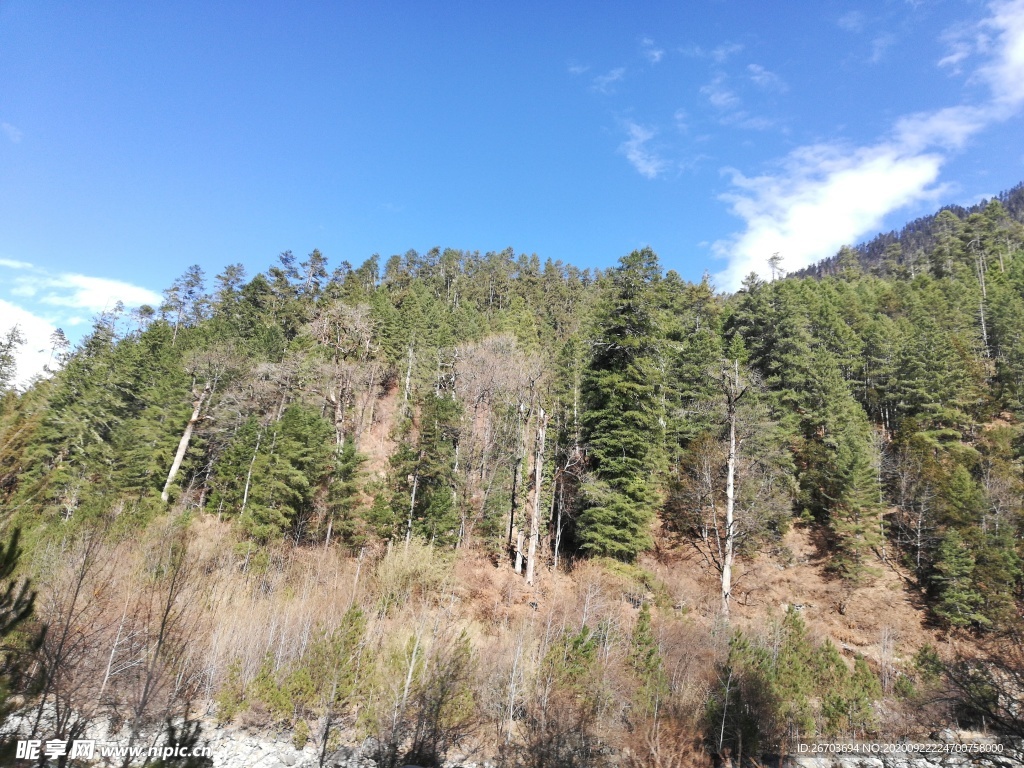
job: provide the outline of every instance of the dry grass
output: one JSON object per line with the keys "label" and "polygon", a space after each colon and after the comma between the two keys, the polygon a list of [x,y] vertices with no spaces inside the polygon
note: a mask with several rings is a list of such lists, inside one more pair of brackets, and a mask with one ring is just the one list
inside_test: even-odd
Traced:
{"label": "dry grass", "polygon": [[[450,553],[416,542],[358,556],[337,547],[303,548],[282,544],[256,556],[228,523],[209,516],[193,520],[190,550],[196,578],[190,589],[188,660],[197,673],[200,697],[211,704],[233,668],[241,685],[252,683],[268,660],[275,670],[302,659],[316,638],[332,635],[350,606],[361,606],[367,619],[365,642],[380,701],[391,701],[403,687],[394,672],[417,636],[425,652],[442,639],[465,633],[474,649],[473,700],[480,722],[474,744],[485,751],[519,735],[523,708],[549,685],[538,676],[547,655],[562,635],[575,633],[585,626],[600,631],[599,672],[594,683],[602,692],[601,737],[651,765],[674,765],[671,755],[685,753],[694,766],[705,760],[694,740],[717,662],[724,658],[735,626],[757,633],[790,605],[798,605],[813,637],[830,637],[845,654],[862,653],[890,675],[925,642],[938,643],[904,574],[885,567],[853,589],[829,577],[808,532],[795,528],[782,541],[782,556],[761,555],[740,566],[732,623],[724,624],[718,615],[718,579],[691,550],[664,548],[630,568],[597,561],[578,562],[570,573],[541,569],[537,585],[530,587],[505,563],[498,565],[472,548]],[[654,601],[654,626],[672,693],[673,719],[660,731],[634,731],[627,723],[636,685],[629,671],[629,650],[640,602]],[[102,612],[93,667],[100,668],[108,656],[123,604],[141,582],[162,534],[158,524],[139,539],[123,542],[109,551],[107,570],[95,583],[95,599]],[[245,721],[257,726],[264,716],[257,707]]]}
{"label": "dry grass", "polygon": [[[919,593],[908,574],[896,563],[872,562],[872,574],[853,587],[828,573],[828,559],[820,552],[809,529],[794,526],[783,538],[776,554],[762,553],[749,560],[742,560],[736,570],[732,607],[732,624],[756,632],[773,617],[780,617],[790,605],[799,610],[813,637],[830,638],[846,656],[865,655],[876,669],[907,660],[923,645],[944,646],[944,635],[930,625]],[[681,547],[663,551],[660,560],[644,562],[667,586],[680,608],[710,632],[718,620],[719,585],[717,577],[691,548]]]}

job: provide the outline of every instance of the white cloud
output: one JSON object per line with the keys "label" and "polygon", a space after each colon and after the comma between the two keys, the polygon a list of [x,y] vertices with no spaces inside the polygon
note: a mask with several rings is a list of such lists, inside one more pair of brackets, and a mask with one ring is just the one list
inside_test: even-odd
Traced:
{"label": "white cloud", "polygon": [[641,43],[643,54],[652,64],[656,64],[660,62],[664,55],[665,51],[662,49],[656,47],[653,39],[649,38],[644,38]]}
{"label": "white cloud", "polygon": [[613,92],[615,83],[622,81],[626,72],[625,68],[620,67],[610,70],[607,74],[596,76],[592,82],[592,90],[605,94]]}
{"label": "white cloud", "polygon": [[46,320],[10,302],[0,299],[0,334],[5,334],[12,327],[17,325],[26,341],[15,354],[17,367],[14,380],[15,387],[23,388],[28,385],[33,378],[44,373],[44,368],[50,361],[51,354],[50,335],[56,330],[55,326]]}
{"label": "white cloud", "polygon": [[[12,270],[9,276],[0,271],[0,293],[7,294],[0,299],[0,333],[17,323],[29,339],[19,353],[18,383],[23,386],[34,376],[41,374],[50,354],[49,336],[56,327],[86,329],[86,316],[113,309],[119,301],[128,307],[144,304],[159,306],[162,297],[154,291],[124,281],[72,273],[53,273],[23,261],[5,258],[0,260],[0,269]],[[73,341],[81,334],[69,334]]]}
{"label": "white cloud", "polygon": [[0,122],[0,129],[12,143],[19,143],[23,136],[23,132],[10,123],[4,122]]}
{"label": "white cloud", "polygon": [[720,64],[726,61],[735,54],[743,50],[743,45],[738,43],[726,43],[718,46],[710,52],[710,56],[716,63]]}
{"label": "white cloud", "polygon": [[575,63],[570,63],[568,66],[568,72],[573,75],[580,75],[590,70],[590,65],[583,65]]}
{"label": "white cloud", "polygon": [[989,6],[993,14],[979,26],[996,32],[984,47],[989,59],[976,73],[990,85],[991,99],[980,105],[963,104],[904,116],[896,121],[890,134],[869,147],[849,147],[839,143],[807,145],[790,153],[772,173],[751,178],[731,169],[733,191],[721,197],[745,223],[745,230],[714,244],[715,253],[729,259],[729,265],[717,278],[726,289],[736,289],[744,276],[752,271],[767,275],[767,259],[775,252],[782,254],[787,271],[797,270],[834,254],[838,248],[877,230],[888,214],[913,203],[934,199],[943,191],[938,175],[947,158],[988,125],[1008,118],[1024,106],[1024,0],[999,1]]}
{"label": "white cloud", "polygon": [[100,312],[110,309],[119,301],[128,306],[136,306],[144,304],[157,305],[161,302],[161,296],[147,289],[117,280],[93,277],[72,273],[67,273],[47,280],[46,285],[49,290],[40,300],[42,303]]}
{"label": "white cloud", "polygon": [[901,117],[895,124],[894,133],[896,142],[907,151],[923,151],[930,147],[943,147],[949,149],[957,149],[963,146],[969,138],[990,123],[992,118],[990,109],[964,105],[945,108],[932,112],[917,113]]}
{"label": "white cloud", "polygon": [[837,21],[837,25],[841,28],[847,31],[856,33],[860,32],[864,29],[865,23],[864,15],[859,11],[851,11],[841,16]]}
{"label": "white cloud", "polygon": [[628,122],[625,126],[630,137],[620,145],[619,150],[640,174],[650,179],[657,177],[665,168],[667,163],[648,147],[648,143],[657,135],[654,130],[633,122]]}
{"label": "white cloud", "polygon": [[947,68],[954,74],[960,74],[962,71],[961,65],[973,52],[973,47],[969,43],[962,41],[954,41],[950,43],[950,53],[938,61],[938,67]]}
{"label": "white cloud", "polygon": [[710,59],[717,64],[723,64],[735,54],[743,50],[744,46],[742,44],[729,42],[721,44],[710,50],[708,50],[700,46],[692,44],[678,48],[679,52],[688,57],[702,59]]}
{"label": "white cloud", "polygon": [[747,68],[751,81],[761,88],[768,90],[772,90],[782,92],[788,90],[788,86],[779,75],[768,70],[764,67],[758,64],[750,64]]}
{"label": "white cloud", "polygon": [[787,271],[798,269],[831,254],[869,230],[877,227],[889,212],[913,202],[934,198],[941,189],[934,186],[943,160],[942,155],[905,153],[897,145],[886,144],[854,150],[833,145],[814,145],[798,149],[787,158],[778,174],[749,178],[732,170],[734,192],[723,196],[737,216],[747,221],[746,230],[732,239],[715,243],[714,250],[730,259],[729,266],[718,278],[723,287],[734,290],[750,271],[767,274],[767,258],[777,252],[783,256]]}
{"label": "white cloud", "polygon": [[872,52],[869,58],[869,63],[878,63],[883,60],[887,51],[895,44],[896,40],[895,36],[887,33],[875,37],[872,41]]}
{"label": "white cloud", "polygon": [[997,106],[1016,108],[1024,101],[1024,0],[1013,0],[1006,2],[993,3],[993,15],[981,25],[987,29],[995,30],[997,37],[996,45],[997,53],[988,64],[982,67],[979,73],[989,84],[993,91]]}
{"label": "white cloud", "polygon": [[717,73],[710,83],[700,87],[700,93],[708,98],[708,100],[715,108],[723,110],[738,107],[740,103],[740,99],[732,90],[727,87],[727,77],[722,73]]}
{"label": "white cloud", "polygon": [[720,120],[721,124],[740,128],[748,130],[765,131],[774,128],[778,125],[778,121],[774,119],[750,114],[744,110],[740,110],[727,115]]}

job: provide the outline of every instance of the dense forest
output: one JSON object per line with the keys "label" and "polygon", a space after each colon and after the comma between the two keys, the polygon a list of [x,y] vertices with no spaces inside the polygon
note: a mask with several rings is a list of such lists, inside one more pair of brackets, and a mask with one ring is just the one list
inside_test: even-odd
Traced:
{"label": "dense forest", "polygon": [[[780,753],[813,739],[904,738],[950,724],[1022,738],[1024,583],[1024,213],[1020,189],[971,209],[945,209],[924,224],[841,253],[807,275],[751,274],[735,295],[667,273],[649,248],[633,252],[609,270],[586,270],[529,255],[439,250],[332,266],[318,250],[303,258],[286,251],[269,270],[251,277],[236,263],[211,278],[193,265],[165,292],[162,306],[105,312],[77,348],[54,334],[50,373],[21,392],[10,387],[19,333],[10,328],[0,346],[0,499],[5,546],[0,561],[0,632],[4,637],[2,708],[26,735],[71,739],[99,721],[114,723],[133,743],[155,738],[200,739],[200,715],[257,728],[283,728],[319,755],[370,736],[379,766],[438,765],[450,755],[486,755],[506,766],[675,766]],[[890,573],[917,608],[926,642],[895,638],[861,648],[814,631],[809,610],[741,606],[736,581],[755,561],[791,565],[786,542],[797,535],[813,540],[821,577],[840,595],[854,596]],[[711,597],[701,603],[672,584],[682,568],[695,574]],[[847,614],[845,601],[819,610]]]}

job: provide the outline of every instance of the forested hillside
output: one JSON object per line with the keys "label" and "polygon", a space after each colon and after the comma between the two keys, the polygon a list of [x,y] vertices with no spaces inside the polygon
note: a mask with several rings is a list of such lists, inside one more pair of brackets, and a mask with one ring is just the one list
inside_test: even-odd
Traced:
{"label": "forested hillside", "polygon": [[[8,387],[17,332],[8,333],[0,354],[0,498],[5,536],[20,532],[21,561],[5,577],[39,590],[32,619],[0,606],[0,629],[15,647],[5,658],[10,708],[29,708],[43,737],[71,738],[90,722],[112,717],[138,740],[187,710],[259,727],[275,724],[318,748],[373,735],[380,765],[437,764],[447,755],[477,750],[513,765],[686,765],[719,754],[777,753],[814,738],[902,736],[954,723],[1024,736],[1018,694],[1023,690],[1024,528],[1021,413],[1024,408],[1024,226],[997,199],[962,216],[943,210],[916,241],[908,229],[879,248],[845,249],[813,277],[750,276],[733,296],[664,271],[652,250],[632,252],[607,271],[585,270],[527,255],[436,250],[333,266],[316,250],[304,258],[285,253],[261,275],[230,264],[210,279],[197,264],[166,290],[163,305],[105,313],[75,350],[55,336],[51,374],[21,393]],[[809,631],[810,613],[766,603],[755,611],[738,605],[737,579],[757,561],[792,567],[794,535],[812,543],[821,580],[852,600],[887,577],[914,605],[921,633],[861,648]],[[683,569],[713,597],[702,602],[673,585]],[[820,612],[846,614],[846,598]]]}

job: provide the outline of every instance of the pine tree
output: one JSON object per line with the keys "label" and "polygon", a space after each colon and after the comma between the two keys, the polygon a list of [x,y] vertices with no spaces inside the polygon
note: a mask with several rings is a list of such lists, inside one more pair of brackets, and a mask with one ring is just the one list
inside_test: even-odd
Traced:
{"label": "pine tree", "polygon": [[12,710],[8,703],[10,695],[23,689],[30,659],[29,652],[41,639],[44,628],[40,628],[28,637],[18,637],[25,629],[34,612],[36,594],[27,578],[19,580],[14,577],[22,551],[20,544],[20,529],[14,528],[6,544],[0,544],[0,727],[4,726]]}
{"label": "pine tree", "polygon": [[649,525],[654,513],[656,494],[652,476],[661,466],[662,414],[654,285],[661,275],[656,255],[648,248],[622,258],[612,277],[608,298],[599,312],[591,357],[583,378],[582,395],[584,404],[583,435],[593,476],[586,489],[587,501],[576,522],[579,549],[590,554],[607,555],[629,561],[651,544]]}
{"label": "pine tree", "polygon": [[641,607],[634,630],[630,652],[630,664],[640,684],[635,700],[641,718],[657,717],[669,694],[669,682],[664,667],[658,643],[653,631],[649,604],[645,601]]}
{"label": "pine tree", "polygon": [[830,486],[831,504],[829,512],[830,525],[837,540],[838,550],[833,561],[833,568],[850,581],[857,581],[870,571],[867,564],[873,550],[880,546],[884,537],[881,514],[882,495],[878,480],[877,461],[872,459],[873,448],[866,423],[858,419],[846,424],[840,435],[834,457],[834,468]]}
{"label": "pine tree", "polygon": [[328,472],[334,428],[316,412],[303,405],[293,404],[285,409],[279,421],[263,425],[254,417],[249,417],[214,465],[210,506],[220,514],[236,514],[244,530],[256,541],[268,542],[290,531],[301,534],[312,521],[314,499]]}
{"label": "pine tree", "polygon": [[953,527],[947,531],[938,549],[932,582],[937,592],[935,613],[956,627],[965,627],[975,624],[988,625],[989,621],[980,611],[983,601],[981,594],[977,591],[973,578],[975,560],[961,534]]}
{"label": "pine tree", "polygon": [[415,445],[406,443],[392,456],[391,463],[396,489],[392,497],[392,523],[378,520],[378,526],[391,527],[398,533],[398,521],[402,521],[401,533],[407,537],[414,534],[431,541],[451,545],[456,544],[461,538],[456,469],[456,453],[459,437],[460,406],[448,393],[430,393],[424,399],[419,420],[420,433]]}
{"label": "pine tree", "polygon": [[0,395],[11,385],[16,373],[17,365],[16,355],[18,348],[24,345],[26,339],[17,325],[7,330],[0,342]]}
{"label": "pine tree", "polygon": [[325,535],[325,543],[330,544],[332,533],[349,545],[360,544],[365,536],[356,513],[360,504],[360,474],[367,457],[357,451],[354,442],[348,441],[339,449],[335,451],[333,470],[329,477],[326,503],[328,523]]}

